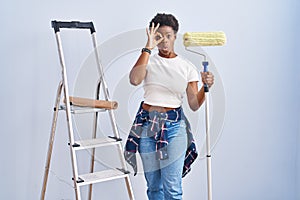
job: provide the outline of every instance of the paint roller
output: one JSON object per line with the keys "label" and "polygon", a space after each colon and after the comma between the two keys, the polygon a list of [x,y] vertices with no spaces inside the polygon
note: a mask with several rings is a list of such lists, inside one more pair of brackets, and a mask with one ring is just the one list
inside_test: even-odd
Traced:
{"label": "paint roller", "polygon": [[226,42],[226,37],[224,32],[220,31],[218,32],[188,32],[183,35],[184,42],[184,46],[186,47],[195,46],[221,46],[225,44]]}
{"label": "paint roller", "polygon": [[[204,61],[202,63],[203,67],[203,71],[205,72],[209,71],[207,69],[209,64],[207,60],[206,59],[206,55],[190,49],[187,47],[204,46],[220,46],[225,45],[226,41],[226,37],[224,32],[220,31],[218,32],[188,32],[183,35],[183,39],[184,47],[185,45],[187,51],[198,54],[204,57]],[[212,200],[212,188],[211,167],[211,163],[210,142],[210,134],[209,130],[210,126],[209,121],[209,88],[207,84],[204,84],[205,98],[205,108],[206,130],[206,142],[207,172],[208,196],[208,200]]]}

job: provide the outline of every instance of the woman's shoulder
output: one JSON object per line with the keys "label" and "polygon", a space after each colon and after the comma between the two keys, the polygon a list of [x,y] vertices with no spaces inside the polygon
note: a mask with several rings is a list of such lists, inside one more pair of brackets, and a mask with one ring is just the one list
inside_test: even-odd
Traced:
{"label": "woman's shoulder", "polygon": [[177,55],[179,61],[189,66],[194,67],[196,66],[190,61],[190,60],[185,57],[181,55]]}

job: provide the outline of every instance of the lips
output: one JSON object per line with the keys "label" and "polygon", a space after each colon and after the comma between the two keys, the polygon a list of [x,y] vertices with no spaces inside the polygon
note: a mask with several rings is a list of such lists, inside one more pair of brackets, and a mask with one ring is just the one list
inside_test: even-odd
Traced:
{"label": "lips", "polygon": [[169,49],[169,47],[167,46],[162,46],[161,49],[163,51],[168,51]]}

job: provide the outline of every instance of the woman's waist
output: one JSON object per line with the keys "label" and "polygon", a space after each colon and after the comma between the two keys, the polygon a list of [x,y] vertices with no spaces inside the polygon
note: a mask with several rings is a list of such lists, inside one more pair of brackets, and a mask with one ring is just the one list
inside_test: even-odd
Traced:
{"label": "woman's waist", "polygon": [[156,111],[162,113],[167,112],[172,110],[176,110],[180,108],[180,107],[175,108],[169,107],[158,106],[152,105],[145,103],[143,103],[142,106],[143,109],[149,112]]}

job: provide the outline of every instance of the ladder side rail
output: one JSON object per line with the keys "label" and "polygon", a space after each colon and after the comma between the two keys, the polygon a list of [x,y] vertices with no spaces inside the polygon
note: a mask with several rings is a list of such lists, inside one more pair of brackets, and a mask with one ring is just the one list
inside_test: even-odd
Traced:
{"label": "ladder side rail", "polygon": [[[95,55],[97,66],[100,77],[100,81],[102,82],[102,86],[104,91],[105,99],[108,101],[110,101],[110,99],[107,85],[105,80],[104,79],[104,72],[102,64],[101,64],[99,55],[100,55],[97,48],[97,43],[96,34],[94,33],[92,33],[92,39]],[[109,112],[111,124],[113,128],[114,135],[116,138],[120,138],[120,135],[118,130],[114,113],[112,109],[111,109],[107,112]],[[128,171],[128,169],[125,161],[125,157],[124,157],[122,144],[121,142],[117,145],[118,147],[118,152],[121,159],[121,163],[124,170],[127,171]],[[130,180],[128,174],[126,178],[125,178],[128,194],[131,200],[134,200],[134,196],[133,191]]]}
{"label": "ladder side rail", "polygon": [[129,174],[127,174],[126,178],[125,176],[125,180],[128,196],[129,194],[129,199],[131,200],[135,200],[135,199],[134,195],[133,190],[129,176]]}
{"label": "ladder side rail", "polygon": [[73,147],[74,142],[73,123],[72,125],[71,111],[69,97],[68,84],[66,68],[64,58],[63,50],[61,40],[60,33],[59,31],[55,33],[56,37],[57,45],[58,46],[59,58],[62,69],[62,73],[63,85],[65,102],[66,110],[66,115],[68,128],[70,147],[70,152],[72,161],[73,177],[74,186],[76,198],[76,200],[81,200],[80,189],[77,183],[78,177],[78,172],[77,161],[75,151]]}
{"label": "ladder side rail", "polygon": [[[109,93],[108,91],[108,87],[105,80],[104,79],[104,72],[103,67],[100,61],[99,54],[97,47],[97,45],[96,34],[94,33],[93,32],[92,37],[93,44],[96,60],[97,66],[100,78],[104,92],[105,100],[110,101]],[[115,137],[120,138],[120,137],[116,123],[115,117],[112,109],[111,109],[107,112],[109,112],[112,126],[113,128],[114,134],[115,132]]]}
{"label": "ladder side rail", "polygon": [[49,140],[49,144],[48,149],[46,162],[45,167],[43,183],[41,194],[41,200],[44,200],[46,191],[48,178],[51,160],[53,149],[54,140],[55,136],[56,127],[57,123],[58,113],[59,109],[58,109],[60,102],[61,95],[62,89],[62,81],[61,81],[58,86],[56,98],[54,110],[52,123],[51,132]]}
{"label": "ladder side rail", "polygon": [[[94,114],[93,129],[92,138],[95,139],[96,139],[97,135],[98,119],[98,112],[97,112],[95,113]],[[90,173],[92,173],[94,172],[95,158],[95,148],[93,148],[92,151],[92,155],[90,165]],[[96,100],[99,100],[100,98],[101,79],[100,78],[97,85],[96,94]],[[91,184],[89,185],[88,200],[92,200],[92,196],[93,184]]]}

